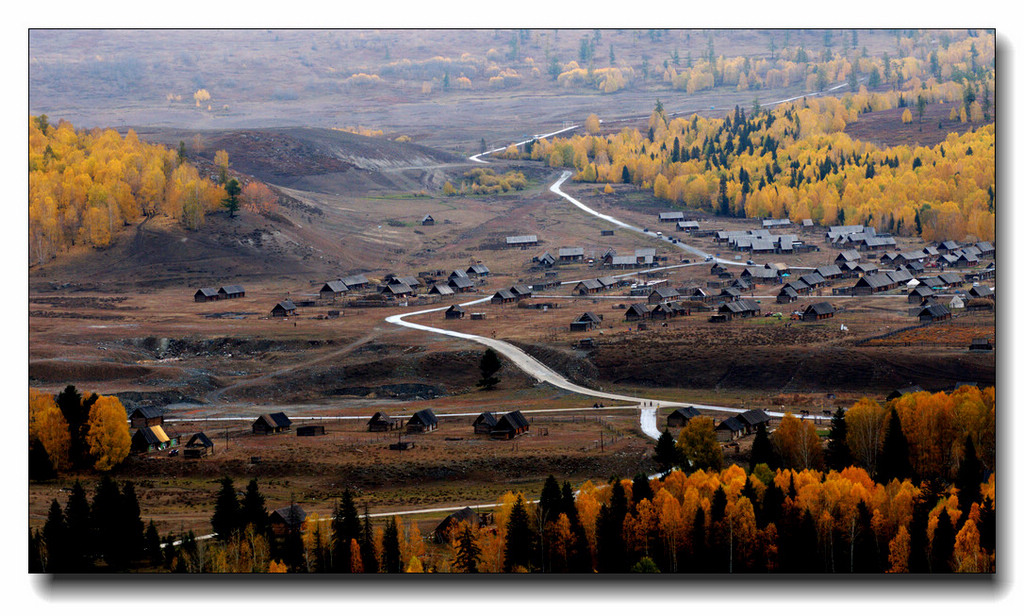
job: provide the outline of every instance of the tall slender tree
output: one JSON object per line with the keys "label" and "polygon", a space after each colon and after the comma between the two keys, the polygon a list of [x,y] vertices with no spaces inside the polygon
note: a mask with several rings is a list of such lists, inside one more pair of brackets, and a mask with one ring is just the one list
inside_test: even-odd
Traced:
{"label": "tall slender tree", "polygon": [[388,573],[403,573],[403,568],[399,540],[397,524],[395,518],[391,517],[385,527],[383,538],[383,570]]}
{"label": "tall slender tree", "polygon": [[910,479],[914,476],[909,457],[909,446],[897,411],[894,407],[890,412],[890,418],[887,431],[879,457],[876,472],[876,479],[881,483],[888,483],[894,479]]}
{"label": "tall slender tree", "polygon": [[531,571],[535,538],[534,533],[530,526],[525,504],[520,494],[511,508],[506,528],[505,549],[505,556],[503,564],[503,572],[513,572],[521,569]]}
{"label": "tall slender tree", "polygon": [[240,512],[240,521],[239,528],[244,529],[250,525],[252,525],[256,533],[262,535],[267,532],[268,520],[268,513],[265,507],[265,499],[259,490],[257,479],[253,477],[248,484],[241,503]]}
{"label": "tall slender tree", "polygon": [[839,407],[832,417],[828,444],[824,453],[826,465],[829,469],[842,470],[853,464],[852,456],[847,438],[847,427],[845,417],[845,409]]}
{"label": "tall slender tree", "polygon": [[211,525],[218,538],[226,542],[239,528],[241,520],[241,511],[232,479],[225,476],[221,481],[221,487],[218,493],[214,511],[211,520]]}

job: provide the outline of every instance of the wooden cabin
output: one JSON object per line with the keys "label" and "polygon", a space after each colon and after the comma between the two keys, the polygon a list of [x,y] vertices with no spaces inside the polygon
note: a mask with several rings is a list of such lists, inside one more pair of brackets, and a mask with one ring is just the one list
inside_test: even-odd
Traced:
{"label": "wooden cabin", "polygon": [[406,432],[411,433],[417,432],[420,433],[435,431],[438,425],[438,420],[431,409],[423,409],[413,414],[406,424]]}
{"label": "wooden cabin", "polygon": [[393,418],[383,411],[377,411],[367,423],[368,431],[373,432],[385,432],[400,429],[403,425],[402,420]]}
{"label": "wooden cabin", "polygon": [[195,458],[206,457],[214,452],[214,442],[201,431],[191,437],[185,446],[183,454],[184,458]]}
{"label": "wooden cabin", "polygon": [[497,420],[491,412],[482,412],[473,422],[474,434],[489,434],[493,428],[497,423]]}
{"label": "wooden cabin", "polygon": [[340,280],[326,282],[320,290],[319,297],[324,300],[333,299],[348,292],[348,287]]}
{"label": "wooden cabin", "polygon": [[270,514],[268,519],[271,532],[274,537],[281,538],[289,532],[294,531],[302,532],[305,528],[307,515],[301,506],[292,503],[292,505],[275,510]]}
{"label": "wooden cabin", "polygon": [[529,431],[529,423],[520,411],[516,410],[503,414],[489,433],[492,439],[499,439],[510,440],[524,433]]}
{"label": "wooden cabin", "polygon": [[691,419],[701,414],[700,411],[691,406],[677,409],[668,415],[666,422],[667,427],[685,427]]}
{"label": "wooden cabin", "polygon": [[831,304],[827,302],[820,302],[809,305],[804,311],[801,317],[803,321],[813,321],[831,318],[835,315],[835,310]]}
{"label": "wooden cabin", "polygon": [[228,285],[221,287],[218,291],[218,296],[222,299],[232,299],[245,297],[245,289],[240,285]]}
{"label": "wooden cabin", "polygon": [[252,430],[253,434],[266,435],[290,430],[292,422],[282,411],[277,413],[265,414],[257,418],[252,425]]}
{"label": "wooden cabin", "polygon": [[304,437],[325,435],[326,431],[324,425],[304,425],[296,428],[296,435],[299,437]]}
{"label": "wooden cabin", "polygon": [[136,409],[129,415],[130,425],[131,428],[141,428],[159,425],[163,424],[165,410],[154,406],[147,406]]}
{"label": "wooden cabin", "polygon": [[435,222],[434,218],[428,214],[421,220],[421,226],[434,226]]}
{"label": "wooden cabin", "polygon": [[162,426],[156,425],[149,427],[145,427],[138,429],[132,437],[131,442],[131,451],[137,453],[143,453],[161,450],[178,445],[178,441],[177,437],[172,437],[166,434]]}
{"label": "wooden cabin", "polygon": [[275,305],[270,314],[274,317],[281,317],[294,316],[296,312],[296,306],[291,300],[285,300]]}
{"label": "wooden cabin", "polygon": [[194,295],[194,302],[203,302],[216,301],[220,299],[217,288],[199,288]]}
{"label": "wooden cabin", "polygon": [[444,314],[446,319],[462,319],[465,315],[465,311],[458,305],[452,305],[446,310]]}

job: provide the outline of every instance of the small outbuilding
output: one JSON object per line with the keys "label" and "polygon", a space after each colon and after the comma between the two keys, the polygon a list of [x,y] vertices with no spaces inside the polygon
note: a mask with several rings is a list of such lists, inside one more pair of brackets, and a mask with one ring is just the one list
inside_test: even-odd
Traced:
{"label": "small outbuilding", "polygon": [[326,282],[321,288],[319,294],[321,300],[333,299],[348,292],[348,287],[340,280]]}
{"label": "small outbuilding", "polygon": [[201,431],[191,437],[185,446],[183,454],[184,458],[195,458],[206,457],[214,452],[214,442]]}
{"label": "small outbuilding", "polygon": [[428,214],[421,220],[421,226],[432,226],[436,223],[435,222],[432,216]]}
{"label": "small outbuilding", "polygon": [[326,431],[324,425],[304,425],[296,428],[296,435],[299,437],[304,437],[325,435]]}
{"label": "small outbuilding", "polygon": [[489,433],[492,439],[499,439],[510,440],[528,431],[529,431],[529,422],[520,411],[516,410],[503,414]]}
{"label": "small outbuilding", "polygon": [[131,428],[139,428],[162,425],[163,423],[165,409],[153,406],[147,406],[136,409],[132,412],[129,417]]}
{"label": "small outbuilding", "polygon": [[257,418],[252,425],[252,430],[253,434],[259,434],[263,435],[277,433],[290,430],[292,422],[282,411],[277,413],[265,414]]}
{"label": "small outbuilding", "polygon": [[677,409],[668,415],[666,422],[667,427],[685,427],[691,419],[700,415],[700,411],[691,406]]}
{"label": "small outbuilding", "polygon": [[801,318],[804,321],[813,321],[831,318],[835,315],[835,308],[828,302],[819,302],[810,305],[804,310]]}
{"label": "small outbuilding", "polygon": [[370,432],[384,432],[396,430],[401,428],[403,424],[402,420],[390,417],[388,414],[382,411],[378,411],[372,416],[367,425]]}
{"label": "small outbuilding", "polygon": [[296,312],[296,306],[291,300],[285,300],[275,305],[270,314],[275,317],[281,317],[294,316]]}
{"label": "small outbuilding", "polygon": [[199,288],[194,295],[194,302],[203,302],[216,301],[220,299],[217,288]]}
{"label": "small outbuilding", "polygon": [[131,451],[138,453],[143,453],[161,450],[178,445],[178,438],[168,436],[160,425],[155,426],[139,428],[132,437],[131,444]]}
{"label": "small outbuilding", "polygon": [[451,305],[445,312],[445,319],[462,319],[465,315],[465,311],[458,305]]}
{"label": "small outbuilding", "polygon": [[474,420],[472,425],[474,429],[474,434],[489,434],[498,421],[491,412],[483,412]]}
{"label": "small outbuilding", "polygon": [[423,409],[413,414],[406,424],[406,431],[410,433],[417,432],[421,433],[435,431],[438,425],[438,420],[431,409]]}

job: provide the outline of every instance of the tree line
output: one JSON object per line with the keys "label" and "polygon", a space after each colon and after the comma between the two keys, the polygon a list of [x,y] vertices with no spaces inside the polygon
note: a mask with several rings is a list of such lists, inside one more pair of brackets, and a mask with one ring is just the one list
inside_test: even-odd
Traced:
{"label": "tree line", "polygon": [[125,408],[115,396],[103,396],[93,393],[80,393],[72,384],[55,397],[31,388],[29,390],[29,475],[31,479],[42,480],[53,478],[60,471],[90,469],[108,471],[120,464],[130,452],[131,440]]}

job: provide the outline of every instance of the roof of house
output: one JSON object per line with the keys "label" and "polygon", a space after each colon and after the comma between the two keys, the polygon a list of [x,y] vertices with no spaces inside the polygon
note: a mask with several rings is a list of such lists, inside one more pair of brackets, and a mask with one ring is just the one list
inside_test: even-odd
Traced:
{"label": "roof of house", "polygon": [[345,276],[340,279],[346,286],[350,287],[369,284],[369,281],[364,274],[353,275]]}
{"label": "roof of house", "polygon": [[483,424],[493,427],[497,422],[497,420],[492,413],[488,411],[489,412],[484,412],[477,416],[477,417],[472,424],[474,427],[478,425]]}
{"label": "roof of house", "polygon": [[199,288],[196,293],[196,295],[202,295],[206,297],[213,297],[218,295],[218,288],[206,287],[208,288]]}
{"label": "roof of house", "polygon": [[425,425],[435,425],[438,423],[435,415],[431,409],[424,409],[414,413],[408,423],[417,423]]}
{"label": "roof of house", "polygon": [[460,269],[456,269],[451,272],[448,277],[449,280],[456,278],[468,278],[468,273],[464,270]]}
{"label": "roof of house", "polygon": [[753,409],[741,413],[736,416],[739,420],[753,427],[761,423],[766,423],[769,421],[769,417],[763,409]]}
{"label": "roof of house", "polygon": [[258,417],[254,423],[259,423],[261,422],[272,428],[286,428],[291,426],[292,422],[282,411],[277,413],[263,414]]}
{"label": "roof of house", "polygon": [[938,248],[944,250],[954,250],[960,247],[957,242],[950,240],[941,242],[938,246]]}
{"label": "roof of house", "polygon": [[817,302],[807,307],[804,311],[805,315],[809,313],[818,315],[827,314],[833,314],[835,311],[832,305],[828,302]]}
{"label": "roof of house", "polygon": [[946,284],[950,285],[962,283],[963,281],[962,277],[956,273],[942,273],[936,276]]}
{"label": "roof of house", "polygon": [[641,315],[649,313],[650,309],[645,304],[635,303],[630,305],[625,314],[635,313],[633,314]]}
{"label": "roof of house", "polygon": [[584,322],[601,323],[601,317],[592,312],[585,312],[577,318],[575,322]]}
{"label": "roof of house", "polygon": [[660,297],[665,298],[678,297],[680,293],[678,289],[667,287],[661,287],[663,288],[658,288],[652,291],[650,295],[654,295],[656,294]]}
{"label": "roof of house", "polygon": [[167,435],[161,426],[152,426],[148,427],[139,428],[135,435],[139,435],[149,444],[158,444],[167,442],[171,440]]}
{"label": "roof of house", "polygon": [[879,288],[889,286],[893,284],[892,279],[884,273],[877,274],[868,274],[859,279],[855,284],[855,286],[867,286],[871,288]]}
{"label": "roof of house", "polygon": [[387,292],[395,295],[404,294],[410,294],[413,292],[412,288],[408,285],[404,283],[391,283],[386,288]]}
{"label": "roof of house", "polygon": [[543,254],[538,257],[538,261],[547,262],[553,262],[557,260],[553,256],[547,250]]}
{"label": "roof of house", "polygon": [[475,264],[466,268],[467,273],[475,274],[479,275],[486,274],[491,273],[488,267],[482,264]]}
{"label": "roof of house", "polygon": [[720,307],[719,312],[727,312],[736,313],[760,310],[760,305],[752,300],[735,300],[737,301],[729,302]]}
{"label": "roof of house", "polygon": [[457,313],[465,313],[464,309],[462,309],[460,305],[451,305],[446,311],[446,312]]}
{"label": "roof of house", "polygon": [[841,259],[847,261],[859,261],[861,257],[858,251],[854,250],[846,250],[840,252],[835,260]]}
{"label": "roof of house", "polygon": [[652,257],[656,255],[656,248],[638,248],[634,250],[634,255],[638,257]]}
{"label": "roof of house", "polygon": [[558,256],[563,257],[584,256],[584,249],[580,247],[568,247],[566,248],[558,248]]}
{"label": "roof of house", "polygon": [[612,287],[620,283],[621,281],[613,276],[606,276],[602,277],[599,277],[595,280],[605,287]]}
{"label": "roof of house", "polygon": [[325,291],[338,293],[342,293],[348,291],[348,287],[341,280],[327,281],[321,289],[321,292],[325,292]]}
{"label": "roof of house", "polygon": [[130,418],[143,417],[141,418],[152,419],[161,417],[165,414],[165,409],[154,406],[144,406],[146,407],[141,407],[134,410],[129,417]]}
{"label": "roof of house", "polygon": [[678,417],[682,417],[688,419],[701,415],[700,411],[690,405],[689,407],[678,408],[668,415],[669,418]]}
{"label": "roof of house", "polygon": [[505,289],[502,289],[497,291],[493,294],[492,299],[496,298],[504,300],[515,300],[517,296],[509,290]]}
{"label": "roof of house", "polygon": [[994,251],[994,247],[990,242],[986,241],[982,241],[975,244],[975,246],[979,251],[983,252],[987,252]]}
{"label": "roof of house", "polygon": [[682,220],[686,215],[682,212],[660,212],[659,215],[659,220],[663,221],[672,220]]}
{"label": "roof of house", "polygon": [[824,278],[819,273],[813,272],[800,276],[798,280],[802,281],[809,286],[820,285],[826,282]]}
{"label": "roof of house", "polygon": [[910,291],[909,295],[919,297],[925,297],[935,295],[935,291],[931,287],[922,285],[918,285],[911,291]]}
{"label": "roof of house", "polygon": [[292,301],[288,300],[283,301],[276,304],[272,311],[280,308],[286,311],[292,311],[296,309],[295,305]]}
{"label": "roof of house", "polygon": [[837,265],[831,264],[816,268],[814,272],[823,277],[833,276],[837,276],[841,275],[842,271]]}
{"label": "roof of house", "polygon": [[451,295],[455,293],[448,284],[440,283],[435,283],[428,292],[428,294]]}
{"label": "roof of house", "polygon": [[584,289],[591,290],[599,290],[603,289],[605,285],[596,279],[585,279],[587,280],[582,280],[575,286],[578,287],[582,285]]}
{"label": "roof of house", "polygon": [[473,287],[474,285],[473,281],[467,277],[458,277],[454,278],[450,278],[448,282],[448,286],[454,288],[461,289]]}
{"label": "roof of house", "polygon": [[218,292],[222,292],[226,294],[237,294],[245,292],[244,288],[240,285],[227,285],[220,288]]}
{"label": "roof of house", "polygon": [[800,279],[798,279],[786,283],[783,287],[783,289],[789,288],[798,293],[809,290],[811,287]]}
{"label": "roof of house", "polygon": [[504,429],[510,429],[515,430],[528,427],[529,423],[521,412],[516,410],[503,414],[500,418],[499,418],[495,426],[495,430]]}
{"label": "roof of house", "polygon": [[278,520],[289,525],[300,525],[306,520],[307,515],[303,508],[296,504],[274,510],[270,515],[271,521]]}
{"label": "roof of house", "polygon": [[733,416],[735,417],[730,417],[720,422],[715,428],[715,430],[727,430],[731,432],[742,432],[744,429],[744,425],[739,418],[739,416]]}
{"label": "roof of house", "polygon": [[382,411],[377,411],[371,418],[368,422],[369,424],[381,423],[394,424],[398,422],[398,420],[390,417],[388,414]]}
{"label": "roof of house", "polygon": [[510,292],[517,296],[527,296],[532,295],[532,290],[526,285],[514,285],[509,288]]}
{"label": "roof of house", "polygon": [[939,304],[930,304],[923,307],[921,311],[917,314],[920,316],[927,314],[934,318],[935,318],[951,314],[947,307]]}
{"label": "roof of house", "polygon": [[538,240],[536,235],[523,235],[519,236],[506,236],[506,244],[529,243],[536,243]]}
{"label": "roof of house", "polygon": [[192,436],[187,443],[185,447],[202,447],[211,448],[215,445],[210,438],[206,436],[202,431]]}
{"label": "roof of house", "polygon": [[993,295],[994,291],[990,287],[979,285],[979,286],[973,287],[967,292],[974,297],[988,297]]}

